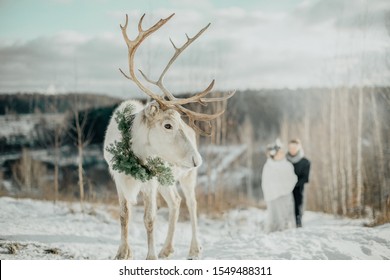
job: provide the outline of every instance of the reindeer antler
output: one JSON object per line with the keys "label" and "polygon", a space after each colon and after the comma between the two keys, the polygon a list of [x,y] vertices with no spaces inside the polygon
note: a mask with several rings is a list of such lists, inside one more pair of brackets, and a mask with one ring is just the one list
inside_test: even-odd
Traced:
{"label": "reindeer antler", "polygon": [[[176,98],[167,89],[164,85],[163,82],[165,75],[171,66],[180,54],[210,26],[210,23],[199,31],[195,36],[191,38],[186,34],[187,40],[179,49],[170,38],[170,41],[175,51],[173,55],[164,69],[157,81],[153,81],[150,79],[140,70],[139,71],[146,81],[159,87],[165,96],[163,96],[156,94],[142,84],[137,78],[134,72],[134,57],[137,49],[143,41],[147,37],[159,29],[170,19],[174,16],[174,13],[165,19],[161,19],[154,25],[146,30],[142,30],[142,24],[145,14],[139,19],[138,28],[139,33],[134,40],[130,40],[127,35],[126,31],[128,23],[128,15],[126,15],[126,22],[124,26],[121,25],[122,34],[128,47],[129,75],[127,75],[120,69],[121,73],[127,78],[135,82],[140,89],[150,97],[158,102],[163,109],[167,108],[171,108],[176,110],[189,118],[189,125],[199,133],[203,135],[210,135],[210,133],[203,131],[200,127],[196,125],[196,121],[208,122],[209,126],[211,126],[210,121],[217,118],[225,112],[223,111],[213,114],[205,114],[192,111],[182,106],[183,105],[191,103],[198,103],[202,105],[208,105],[205,103],[223,101],[228,99],[234,95],[234,91],[222,97],[210,98],[204,97],[210,93],[214,85],[214,79],[205,90],[188,98]],[[167,101],[164,97],[168,99]]]}
{"label": "reindeer antler", "polygon": [[129,39],[126,31],[128,24],[128,16],[126,13],[126,21],[124,26],[120,25],[122,32],[123,37],[127,45],[128,49],[129,76],[127,75],[120,69],[119,69],[124,76],[129,79],[136,83],[139,88],[150,97],[155,100],[162,105],[163,105],[161,96],[157,95],[150,90],[141,83],[137,78],[134,72],[134,57],[137,49],[146,38],[153,33],[163,26],[168,20],[174,16],[174,13],[169,16],[169,17],[165,19],[161,19],[153,26],[146,30],[142,30],[142,22],[145,16],[145,13],[140,19],[138,25],[138,29],[139,33],[133,41]]}

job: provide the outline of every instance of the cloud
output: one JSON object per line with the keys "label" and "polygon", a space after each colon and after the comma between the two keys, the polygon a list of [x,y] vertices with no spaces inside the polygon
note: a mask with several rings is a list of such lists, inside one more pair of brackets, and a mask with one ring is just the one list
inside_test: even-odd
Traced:
{"label": "cloud", "polygon": [[210,0],[199,0],[195,1],[191,0],[169,0],[169,1],[171,5],[172,6],[179,9],[194,10],[204,10],[202,11],[213,10],[214,8],[214,6]]}
{"label": "cloud", "polygon": [[[246,9],[234,6],[217,9],[208,1],[203,1],[202,8],[196,9],[189,8],[186,4],[175,6],[176,15],[160,30],[146,40],[137,52],[136,65],[155,80],[174,53],[168,38],[172,38],[178,47],[186,41],[185,32],[192,36],[210,21],[211,27],[179,57],[166,76],[166,85],[175,93],[201,90],[206,87],[212,78],[216,78],[216,88],[226,90],[234,88],[240,89],[253,88],[329,86],[343,84],[360,84],[364,75],[364,82],[381,83],[386,75],[383,59],[389,39],[383,27],[366,29],[364,35],[352,19],[363,16],[361,6],[353,6],[352,0],[304,1],[291,12],[285,11],[265,12],[259,9]],[[59,91],[93,91],[128,97],[140,94],[138,89],[129,81],[123,78],[118,71],[119,67],[127,71],[127,50],[119,28],[111,31],[89,34],[73,31],[64,31],[26,41],[0,42],[0,91],[37,90],[55,89]],[[145,17],[143,28],[148,28],[161,18],[166,17],[173,12],[169,7],[151,10]],[[142,11],[132,9],[129,13],[129,24],[128,31],[131,39],[137,35],[137,24]],[[108,10],[105,15],[123,24],[125,11],[120,10]],[[370,1],[369,14],[382,11],[384,0]],[[340,5],[347,7],[344,11],[340,11]],[[208,12],[200,12],[204,8]]]}
{"label": "cloud", "polygon": [[0,59],[3,63],[0,67],[0,79],[3,91],[20,88],[22,90],[40,90],[47,87],[48,85],[57,83],[59,88],[66,90],[73,90],[77,88],[76,81],[77,79],[82,89],[87,90],[86,84],[91,84],[91,81],[96,80],[104,81],[107,76],[109,80],[112,76],[106,67],[114,67],[113,62],[117,62],[120,57],[118,54],[119,45],[110,34],[104,34],[98,37],[91,37],[71,32],[62,32],[53,36],[37,38],[26,42],[0,47]]}
{"label": "cloud", "polygon": [[306,24],[311,24],[315,25],[327,22],[331,23],[338,28],[372,28],[383,27],[385,14],[390,11],[389,0],[362,1],[350,0],[316,0],[314,1],[306,0],[301,2],[293,12],[292,16]]}

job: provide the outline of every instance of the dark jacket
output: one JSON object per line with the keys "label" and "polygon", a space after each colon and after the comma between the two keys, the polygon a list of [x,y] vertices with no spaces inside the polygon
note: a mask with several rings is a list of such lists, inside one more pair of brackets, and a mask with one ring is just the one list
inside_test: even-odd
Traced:
{"label": "dark jacket", "polygon": [[303,189],[304,184],[309,182],[310,166],[310,162],[308,159],[304,158],[303,157],[300,161],[294,164],[293,163],[295,174],[297,175],[298,179],[297,184],[296,182],[296,187],[299,187]]}

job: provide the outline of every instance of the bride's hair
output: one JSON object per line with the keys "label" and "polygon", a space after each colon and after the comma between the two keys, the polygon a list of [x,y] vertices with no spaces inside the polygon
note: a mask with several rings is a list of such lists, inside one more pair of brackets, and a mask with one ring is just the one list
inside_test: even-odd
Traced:
{"label": "bride's hair", "polygon": [[283,145],[279,138],[278,137],[274,143],[268,145],[267,148],[268,155],[273,159],[283,147]]}

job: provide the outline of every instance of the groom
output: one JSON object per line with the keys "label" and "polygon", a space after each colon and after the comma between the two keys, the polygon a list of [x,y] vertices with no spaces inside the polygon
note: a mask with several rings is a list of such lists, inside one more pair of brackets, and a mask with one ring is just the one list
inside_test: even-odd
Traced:
{"label": "groom", "polygon": [[296,223],[297,227],[302,227],[302,219],[303,211],[302,207],[303,201],[304,184],[309,181],[310,165],[310,161],[304,157],[304,153],[301,144],[300,140],[294,139],[289,142],[288,148],[287,159],[293,164],[295,173],[298,177],[298,181],[293,191],[293,193],[295,204],[295,211]]}

